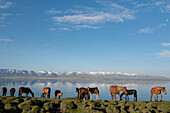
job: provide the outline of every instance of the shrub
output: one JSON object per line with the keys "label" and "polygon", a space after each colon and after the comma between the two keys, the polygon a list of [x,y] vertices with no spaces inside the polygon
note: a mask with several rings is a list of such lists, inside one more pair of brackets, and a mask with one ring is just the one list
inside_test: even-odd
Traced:
{"label": "shrub", "polygon": [[61,103],[60,108],[63,112],[64,111],[71,109],[76,109],[77,107],[74,103],[73,101],[64,101],[62,102]]}

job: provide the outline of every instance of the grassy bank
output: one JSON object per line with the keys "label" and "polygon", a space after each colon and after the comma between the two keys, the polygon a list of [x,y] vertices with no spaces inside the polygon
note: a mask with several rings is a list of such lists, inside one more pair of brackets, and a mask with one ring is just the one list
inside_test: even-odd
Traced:
{"label": "grassy bank", "polygon": [[0,96],[0,113],[29,113],[48,113],[46,112],[53,113],[59,112],[80,113],[136,113],[158,113],[163,112],[161,113],[166,113],[170,112],[170,101],[157,102],[153,102],[143,101],[135,102],[127,101],[129,102],[123,101],[109,101],[103,100],[99,101],[91,100],[86,100],[85,102],[79,103],[77,98],[65,98],[58,100],[59,99],[50,98],[52,99],[42,98],[20,97],[14,97],[4,96]]}

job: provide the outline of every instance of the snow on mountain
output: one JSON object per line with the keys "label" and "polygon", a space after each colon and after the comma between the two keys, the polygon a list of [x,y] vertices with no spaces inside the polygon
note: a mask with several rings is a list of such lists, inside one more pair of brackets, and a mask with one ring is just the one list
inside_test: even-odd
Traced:
{"label": "snow on mountain", "polygon": [[92,78],[109,79],[166,79],[168,78],[157,76],[153,76],[145,74],[141,75],[136,73],[129,73],[113,72],[62,72],[64,73],[60,72],[43,71],[32,71],[24,70],[8,69],[0,69],[0,77],[19,77],[17,76],[22,77],[63,77],[64,79],[64,77],[68,78],[66,77],[73,78]]}

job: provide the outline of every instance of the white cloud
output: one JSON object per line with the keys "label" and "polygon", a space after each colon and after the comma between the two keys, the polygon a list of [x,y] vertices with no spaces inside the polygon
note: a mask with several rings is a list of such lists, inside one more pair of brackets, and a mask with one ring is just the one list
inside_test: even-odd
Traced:
{"label": "white cloud", "polygon": [[99,29],[101,27],[96,26],[84,25],[78,25],[76,26],[72,26],[72,27],[77,29],[84,28]]}
{"label": "white cloud", "polygon": [[[119,22],[123,22],[128,20],[132,20],[135,19],[134,12],[134,11],[128,9],[121,5],[111,2],[111,4],[105,3],[105,1],[102,1],[104,2],[100,4],[104,6],[105,7],[97,8],[92,8],[80,6],[75,6],[71,9],[66,10],[64,11],[60,11],[56,10],[53,8],[45,12],[48,14],[56,14],[61,13],[60,15],[56,15],[52,17],[52,19],[55,24],[56,25],[63,26],[67,26],[63,28],[68,28],[68,25],[70,28],[70,25],[74,27],[81,28],[97,29],[100,27],[94,27],[94,25],[97,26],[95,25],[99,26],[101,24],[110,22],[114,23],[114,22],[118,23]],[[62,28],[63,29],[61,26],[60,29]],[[97,3],[99,3],[98,1]],[[62,13],[62,17],[61,15]]]}
{"label": "white cloud", "polygon": [[62,27],[64,28],[60,28],[60,30],[69,31],[70,29],[71,28]]}
{"label": "white cloud", "polygon": [[170,57],[170,51],[168,50],[162,50],[160,53],[156,54],[157,56],[162,57]]}
{"label": "white cloud", "polygon": [[58,11],[53,8],[51,8],[51,9],[46,11],[47,14],[57,14],[62,13],[62,11]]}
{"label": "white cloud", "polygon": [[162,46],[170,46],[170,43],[161,43]]}
{"label": "white cloud", "polygon": [[12,6],[13,4],[13,2],[7,2],[4,0],[0,0],[0,9],[6,9]]}
{"label": "white cloud", "polygon": [[0,14],[0,20],[4,20],[7,16],[11,16],[11,14],[9,13],[4,13]]}
{"label": "white cloud", "polygon": [[159,25],[158,24],[157,29],[163,28],[161,27],[166,27],[168,25],[164,23]]}
{"label": "white cloud", "polygon": [[12,42],[14,40],[8,39],[4,39],[0,38],[0,42]]}
{"label": "white cloud", "polygon": [[146,34],[150,33],[154,33],[154,29],[149,27],[145,28],[138,30],[138,33],[148,33]]}
{"label": "white cloud", "polygon": [[70,15],[66,15],[61,17],[57,17],[57,16],[52,18],[55,22],[60,23],[64,23],[79,24],[97,24],[107,22],[124,22],[122,21],[127,20],[134,19],[134,15],[133,17],[131,14],[124,12],[116,14],[109,13],[105,12],[94,12],[90,14],[82,14]]}

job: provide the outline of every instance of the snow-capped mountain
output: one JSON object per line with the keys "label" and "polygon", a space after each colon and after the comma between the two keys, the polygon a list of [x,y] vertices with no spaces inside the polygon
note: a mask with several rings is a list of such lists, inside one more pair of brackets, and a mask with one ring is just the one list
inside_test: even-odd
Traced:
{"label": "snow-capped mountain", "polygon": [[164,80],[169,79],[169,78],[158,76],[149,75],[143,74],[142,75],[135,73],[130,73],[132,74],[128,73],[114,72],[58,72],[42,71],[32,71],[24,70],[8,69],[0,69],[0,77],[50,77],[67,78],[90,78],[107,79],[166,79]]}

